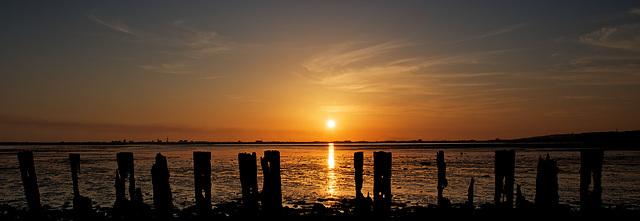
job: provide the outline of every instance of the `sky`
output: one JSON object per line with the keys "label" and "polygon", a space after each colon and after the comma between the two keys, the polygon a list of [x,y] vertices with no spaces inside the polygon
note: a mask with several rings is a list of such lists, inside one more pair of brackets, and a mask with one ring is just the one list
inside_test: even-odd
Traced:
{"label": "sky", "polygon": [[[640,1],[1,1],[0,13],[0,141],[12,142],[107,141],[119,140],[136,141],[243,141],[426,140],[509,139],[561,133],[639,130],[640,123]],[[326,126],[331,119],[336,127]]]}

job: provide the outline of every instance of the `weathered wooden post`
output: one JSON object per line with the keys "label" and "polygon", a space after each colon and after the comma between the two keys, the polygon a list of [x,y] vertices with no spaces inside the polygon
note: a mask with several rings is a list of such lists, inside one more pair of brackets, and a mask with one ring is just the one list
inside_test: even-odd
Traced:
{"label": "weathered wooden post", "polygon": [[193,152],[194,168],[194,176],[195,194],[196,206],[199,212],[199,216],[208,217],[211,209],[211,168],[211,152],[202,152],[196,151]]}
{"label": "weathered wooden post", "polygon": [[355,178],[354,176],[355,181],[356,199],[360,199],[364,197],[362,193],[363,181],[363,169],[364,157],[363,152],[355,152],[354,154],[354,158]]}
{"label": "weathered wooden post", "polygon": [[80,171],[80,154],[69,153],[69,159],[72,178],[73,190],[74,194],[73,203],[73,208],[77,215],[82,217],[86,217],[92,210],[91,200],[87,197],[82,196],[79,191],[79,180],[78,175]]}
{"label": "weathered wooden post", "polygon": [[240,175],[240,179],[242,191],[242,205],[245,211],[253,215],[257,213],[258,205],[258,197],[259,193],[257,181],[257,170],[256,161],[257,159],[255,151],[251,154],[247,153],[239,153],[238,156],[239,167]]}
{"label": "weathered wooden post", "polygon": [[79,190],[79,186],[78,182],[79,180],[78,175],[80,168],[80,155],[71,153],[69,155],[70,164],[70,168],[72,176],[72,181],[74,197],[76,197],[80,195]]}
{"label": "weathered wooden post", "polygon": [[475,184],[474,178],[471,178],[468,190],[467,198],[468,196],[468,198],[466,203],[468,207],[472,208],[476,207],[474,205],[474,182]]}
{"label": "weathered wooden post", "polygon": [[275,150],[268,150],[264,152],[264,157],[261,158],[261,164],[263,172],[263,179],[264,181],[262,193],[262,207],[265,213],[271,215],[275,215],[279,213],[282,207],[281,175],[280,174],[280,155],[279,151]]}
{"label": "weathered wooden post", "polygon": [[[496,206],[507,208],[513,208],[514,183],[515,181],[515,150],[496,150],[495,153],[495,194],[494,199]],[[503,201],[503,197],[507,199]]]}
{"label": "weathered wooden post", "polygon": [[[580,191],[581,211],[584,213],[594,212],[601,208],[601,203],[602,187],[601,185],[602,169],[604,150],[600,149],[591,149],[587,150],[581,150],[580,155],[581,159],[580,178]],[[589,190],[591,185],[591,179],[593,176],[593,190]]]}
{"label": "weathered wooden post", "polygon": [[40,199],[40,195],[37,180],[34,163],[33,152],[31,151],[21,151],[17,154],[19,162],[19,167],[23,184],[25,194],[30,211],[38,213],[42,211],[42,207]]}
{"label": "weathered wooden post", "polygon": [[[130,205],[130,201],[135,201],[136,192],[135,183],[133,153],[129,152],[118,152],[116,156],[118,168],[116,171],[115,185],[116,193],[116,200],[113,207],[120,208],[128,208]],[[129,179],[129,199],[126,198],[126,194],[125,190],[127,176]]]}
{"label": "weathered wooden post", "polygon": [[445,207],[450,207],[451,205],[450,201],[447,199],[443,197],[443,190],[447,187],[448,183],[446,176],[446,164],[444,158],[444,151],[440,150],[437,154],[437,158],[438,178],[438,184],[437,188],[438,192],[438,206],[442,208]]}
{"label": "weathered wooden post", "polygon": [[366,199],[362,193],[363,181],[363,174],[364,156],[364,152],[355,152],[354,155],[355,181],[356,193],[356,197],[355,201],[356,203],[355,210],[355,214],[360,216],[369,215],[371,211],[371,198],[367,195]]}
{"label": "weathered wooden post", "polygon": [[522,210],[529,209],[530,205],[530,202],[527,200],[526,199],[522,193],[521,186],[522,185],[517,185],[516,192],[516,209]]}
{"label": "weathered wooden post", "polygon": [[151,171],[152,182],[153,188],[153,198],[155,210],[156,214],[160,217],[170,217],[172,214],[173,205],[172,202],[172,194],[170,185],[169,181],[170,175],[167,161],[166,157],[159,153],[155,156],[155,162],[152,166]]}
{"label": "weathered wooden post", "polygon": [[374,212],[380,215],[385,216],[389,215],[390,211],[391,197],[391,182],[392,160],[392,154],[389,152],[379,151],[375,151],[374,156]]}
{"label": "weathered wooden post", "polygon": [[558,179],[557,175],[559,169],[557,165],[557,161],[550,158],[549,154],[547,154],[546,159],[539,156],[539,161],[537,166],[536,189],[535,199],[535,203],[538,208],[548,208],[557,207],[559,203],[558,187]]}

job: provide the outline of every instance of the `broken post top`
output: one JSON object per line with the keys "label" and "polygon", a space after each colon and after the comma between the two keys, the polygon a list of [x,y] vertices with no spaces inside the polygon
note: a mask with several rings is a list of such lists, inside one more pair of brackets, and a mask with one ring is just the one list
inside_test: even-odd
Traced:
{"label": "broken post top", "polygon": [[253,153],[238,153],[239,158],[241,156],[256,156],[256,152],[251,152]]}
{"label": "broken post top", "polygon": [[442,150],[437,153],[437,159],[435,160],[437,160],[436,164],[437,162],[437,166],[438,168],[445,167],[446,167],[446,165],[444,157],[444,150],[443,152]]}
{"label": "broken post top", "polygon": [[514,170],[515,164],[515,157],[516,155],[514,150],[496,150],[495,153],[495,160],[494,162],[496,171],[505,170],[507,171]]}
{"label": "broken post top", "polygon": [[357,159],[363,159],[364,155],[364,153],[362,152],[355,152],[354,154],[354,158]]}
{"label": "broken post top", "polygon": [[496,150],[495,152],[496,158],[500,157],[509,158],[515,157],[515,150]]}
{"label": "broken post top", "polygon": [[156,162],[156,164],[161,163],[161,164],[165,164],[166,166],[166,156],[164,156],[160,153],[158,153],[155,158]]}
{"label": "broken post top", "polygon": [[69,154],[70,164],[74,165],[79,164],[80,158],[80,154],[75,153],[71,153]]}
{"label": "broken post top", "polygon": [[264,157],[261,157],[261,163],[263,170],[265,173],[269,173],[277,171],[278,176],[279,176],[280,164],[280,152],[276,150],[268,150],[264,151]]}
{"label": "broken post top", "polygon": [[269,156],[272,157],[278,157],[280,156],[280,152],[277,150],[265,150],[264,153],[265,157]]}
{"label": "broken post top", "polygon": [[391,162],[392,154],[391,152],[380,151],[376,151],[372,154],[374,155],[374,160],[375,162],[375,158],[381,158],[379,159],[383,158],[387,159]]}
{"label": "broken post top", "polygon": [[211,152],[199,151],[194,151],[193,154],[194,158],[211,158]]}
{"label": "broken post top", "polygon": [[443,152],[442,150],[437,153],[437,157],[438,177],[438,189],[443,189],[448,186],[448,182],[446,178],[446,165],[444,157],[444,150]]}
{"label": "broken post top", "polygon": [[121,173],[129,172],[133,172],[134,166],[134,162],[133,153],[131,152],[120,152],[116,154],[118,168]]}

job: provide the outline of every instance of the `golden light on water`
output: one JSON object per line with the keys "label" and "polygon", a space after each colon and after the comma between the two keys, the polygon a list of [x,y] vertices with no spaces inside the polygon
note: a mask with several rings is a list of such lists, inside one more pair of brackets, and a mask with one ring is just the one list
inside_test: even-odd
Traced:
{"label": "golden light on water", "polygon": [[328,168],[330,169],[334,169],[335,165],[334,152],[334,145],[333,143],[329,143],[328,163]]}
{"label": "golden light on water", "polygon": [[335,166],[334,149],[334,145],[333,143],[329,143],[328,148],[329,149],[328,156],[328,174],[327,179],[328,177],[327,186],[327,192],[332,198],[336,192],[336,175],[334,170]]}

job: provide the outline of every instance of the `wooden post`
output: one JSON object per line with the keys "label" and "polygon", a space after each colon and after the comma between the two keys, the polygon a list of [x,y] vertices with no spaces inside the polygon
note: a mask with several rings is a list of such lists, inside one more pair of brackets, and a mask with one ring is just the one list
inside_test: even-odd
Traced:
{"label": "wooden post", "polygon": [[366,198],[364,196],[362,192],[363,180],[364,152],[355,152],[354,155],[355,180],[356,194],[356,200],[355,198],[356,205],[354,210],[354,214],[361,216],[368,216],[371,212],[371,207],[372,201],[368,194]]}
{"label": "wooden post", "polygon": [[363,179],[363,165],[364,159],[363,152],[355,152],[354,155],[355,180],[356,198],[357,199],[365,198],[364,197],[362,193]]}
{"label": "wooden post", "polygon": [[42,206],[40,200],[40,195],[38,186],[37,182],[37,178],[35,170],[33,154],[32,151],[19,151],[18,154],[19,166],[25,194],[30,211],[38,213],[42,211]]}
{"label": "wooden post", "polygon": [[172,203],[172,194],[170,185],[169,181],[170,175],[168,168],[167,158],[160,153],[158,153],[155,158],[155,162],[152,166],[151,171],[153,190],[153,198],[155,210],[159,217],[168,217],[172,215],[173,204]]}
{"label": "wooden post", "polygon": [[522,193],[521,189],[521,185],[517,185],[516,194],[516,209],[523,210],[529,209],[530,205],[529,207],[530,202],[527,200],[526,199]]}
{"label": "wooden post", "polygon": [[559,168],[558,168],[556,160],[552,160],[547,153],[546,159],[542,157],[539,157],[539,161],[537,167],[536,188],[535,201],[537,208],[549,208],[558,206],[559,202],[558,187],[558,178],[557,176]]}
{"label": "wooden post", "polygon": [[[495,153],[495,193],[494,200],[496,205],[501,207],[508,208],[513,208],[513,202],[515,175],[515,150],[496,150]],[[507,199],[502,200],[503,197]]]}
{"label": "wooden post", "polygon": [[468,197],[467,202],[467,206],[471,208],[474,208],[474,182],[475,184],[474,178],[471,178],[468,190],[468,194],[467,195]]}
{"label": "wooden post", "polygon": [[247,153],[239,153],[238,156],[239,167],[240,175],[240,179],[242,191],[242,205],[245,211],[253,215],[257,213],[258,205],[258,197],[259,193],[257,181],[257,168],[256,161],[257,159],[255,151],[251,154]]}
{"label": "wooden post", "polygon": [[211,152],[201,152],[195,151],[197,152],[193,152],[194,166],[194,177],[195,193],[196,205],[199,211],[199,216],[208,216],[211,209]]}
{"label": "wooden post", "polygon": [[[129,207],[129,203],[135,200],[136,193],[135,182],[134,168],[133,153],[129,152],[118,152],[116,156],[118,168],[116,172],[115,186],[116,192],[116,201],[113,207],[121,208],[125,207]],[[125,185],[126,187],[126,179],[129,178],[129,199],[126,198]]]}
{"label": "wooden post", "polygon": [[69,155],[71,173],[72,175],[72,181],[74,197],[76,197],[80,195],[79,190],[78,178],[78,174],[80,169],[80,155],[71,153]]}
{"label": "wooden post", "polygon": [[437,188],[438,192],[438,206],[442,208],[444,207],[448,207],[452,206],[449,204],[451,204],[449,200],[443,197],[443,190],[447,187],[448,183],[446,176],[446,164],[444,158],[444,151],[440,150],[437,154],[437,158],[438,178],[438,184]]}
{"label": "wooden post", "polygon": [[[593,149],[589,150],[581,150],[580,155],[581,159],[580,178],[580,191],[581,211],[584,213],[594,212],[601,208],[601,203],[602,187],[601,185],[602,169],[604,150],[600,149]],[[593,190],[590,190],[591,182],[593,176]]]}
{"label": "wooden post", "polygon": [[80,154],[69,153],[69,159],[72,178],[73,190],[74,194],[73,203],[73,208],[76,213],[79,217],[86,218],[92,211],[92,207],[91,200],[87,197],[82,196],[79,191],[79,177],[78,175],[80,171]]}
{"label": "wooden post", "polygon": [[391,196],[391,182],[392,160],[392,155],[390,152],[376,151],[374,154],[374,212],[380,215],[384,216],[388,216],[390,212]]}
{"label": "wooden post", "polygon": [[280,155],[279,151],[273,150],[264,151],[264,156],[261,160],[261,164],[263,172],[263,179],[264,181],[262,195],[262,205],[263,209],[267,214],[274,215],[279,213],[282,207],[281,175],[280,174]]}

